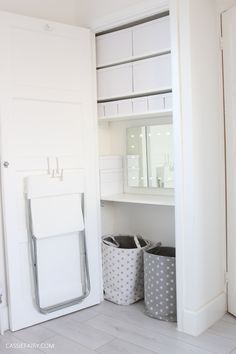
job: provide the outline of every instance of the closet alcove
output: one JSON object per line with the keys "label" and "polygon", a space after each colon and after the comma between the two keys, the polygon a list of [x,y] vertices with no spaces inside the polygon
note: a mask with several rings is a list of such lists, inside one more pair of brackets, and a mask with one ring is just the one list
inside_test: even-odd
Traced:
{"label": "closet alcove", "polygon": [[101,210],[102,222],[102,235],[115,234],[122,234],[139,235],[155,243],[160,242],[167,246],[175,246],[174,175],[173,123],[172,114],[172,82],[170,21],[169,12],[162,12],[151,17],[145,18],[133,23],[128,23],[123,26],[105,31],[96,35],[97,72],[98,110],[100,169]]}

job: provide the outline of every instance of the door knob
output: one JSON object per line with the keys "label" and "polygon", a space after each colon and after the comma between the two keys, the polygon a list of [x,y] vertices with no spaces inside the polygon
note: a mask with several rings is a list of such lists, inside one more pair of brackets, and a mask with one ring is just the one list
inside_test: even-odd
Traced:
{"label": "door knob", "polygon": [[9,162],[8,161],[4,161],[3,165],[6,169],[7,168],[9,167]]}

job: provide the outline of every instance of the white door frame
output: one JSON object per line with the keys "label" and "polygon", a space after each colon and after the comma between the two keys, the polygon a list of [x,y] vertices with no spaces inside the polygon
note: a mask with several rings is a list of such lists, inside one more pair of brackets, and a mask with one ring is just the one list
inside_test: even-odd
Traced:
{"label": "white door frame", "polygon": [[[233,240],[234,226],[234,216],[230,213],[234,210],[235,198],[235,193],[233,189],[233,182],[234,174],[232,161],[235,157],[234,152],[235,147],[233,145],[235,136],[234,132],[236,128],[233,125],[232,119],[230,116],[229,108],[231,99],[231,93],[232,87],[229,87],[228,79],[230,74],[225,67],[225,65],[230,64],[225,54],[227,50],[227,40],[224,34],[225,27],[224,26],[224,16],[227,16],[227,12],[234,8],[236,10],[236,1],[231,1],[225,5],[225,7],[220,7],[219,16],[219,20],[221,31],[222,66],[222,76],[224,84],[223,90],[224,102],[224,111],[225,133],[225,161],[226,195],[226,221],[227,235],[226,239],[227,251],[226,265],[227,293],[227,311],[236,317],[236,312],[235,291],[236,287],[235,268],[235,254],[231,252],[235,249],[235,240]],[[228,135],[232,133],[232,137]]]}

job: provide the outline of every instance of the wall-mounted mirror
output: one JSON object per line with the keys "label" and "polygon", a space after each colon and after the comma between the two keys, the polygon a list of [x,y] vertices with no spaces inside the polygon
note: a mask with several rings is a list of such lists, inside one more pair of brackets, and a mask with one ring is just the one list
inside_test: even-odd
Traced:
{"label": "wall-mounted mirror", "polygon": [[132,127],[127,129],[127,180],[128,186],[133,187],[147,187],[148,185],[147,157],[146,131],[146,126],[141,126],[139,127]]}
{"label": "wall-mounted mirror", "polygon": [[136,187],[143,188],[143,187],[168,189],[169,188],[174,188],[174,167],[173,144],[173,128],[172,124],[160,124],[158,125],[151,125],[147,126],[131,127],[127,129],[127,183],[129,187]]}

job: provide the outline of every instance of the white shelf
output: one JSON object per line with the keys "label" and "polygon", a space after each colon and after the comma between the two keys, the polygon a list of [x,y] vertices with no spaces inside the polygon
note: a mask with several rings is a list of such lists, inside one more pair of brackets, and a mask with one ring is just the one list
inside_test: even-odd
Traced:
{"label": "white shelf", "polygon": [[121,95],[101,97],[98,96],[97,101],[98,105],[100,103],[105,103],[115,101],[127,100],[128,99],[145,97],[157,95],[164,95],[170,93],[172,93],[172,87],[170,86],[166,86],[155,90],[147,90],[143,91],[131,92],[127,94]]}
{"label": "white shelf", "polygon": [[101,122],[112,122],[126,120],[144,119],[148,119],[161,117],[172,116],[172,110],[160,110],[162,111],[155,112],[139,113],[141,114],[134,113],[126,115],[120,115],[105,117],[101,117],[97,119]]}
{"label": "white shelf", "polygon": [[117,194],[115,195],[101,197],[102,202],[103,201],[108,201],[113,202],[128,203],[141,204],[152,205],[169,206],[173,206],[175,205],[174,200],[174,196],[166,195],[154,195],[134,194]]}
{"label": "white shelf", "polygon": [[129,57],[123,59],[119,61],[110,62],[106,63],[103,65],[97,66],[96,69],[99,70],[106,68],[122,65],[124,64],[142,60],[148,59],[163,55],[170,54],[171,54],[171,49],[169,48],[165,48],[167,49],[159,52],[154,52],[147,55],[141,55]]}

